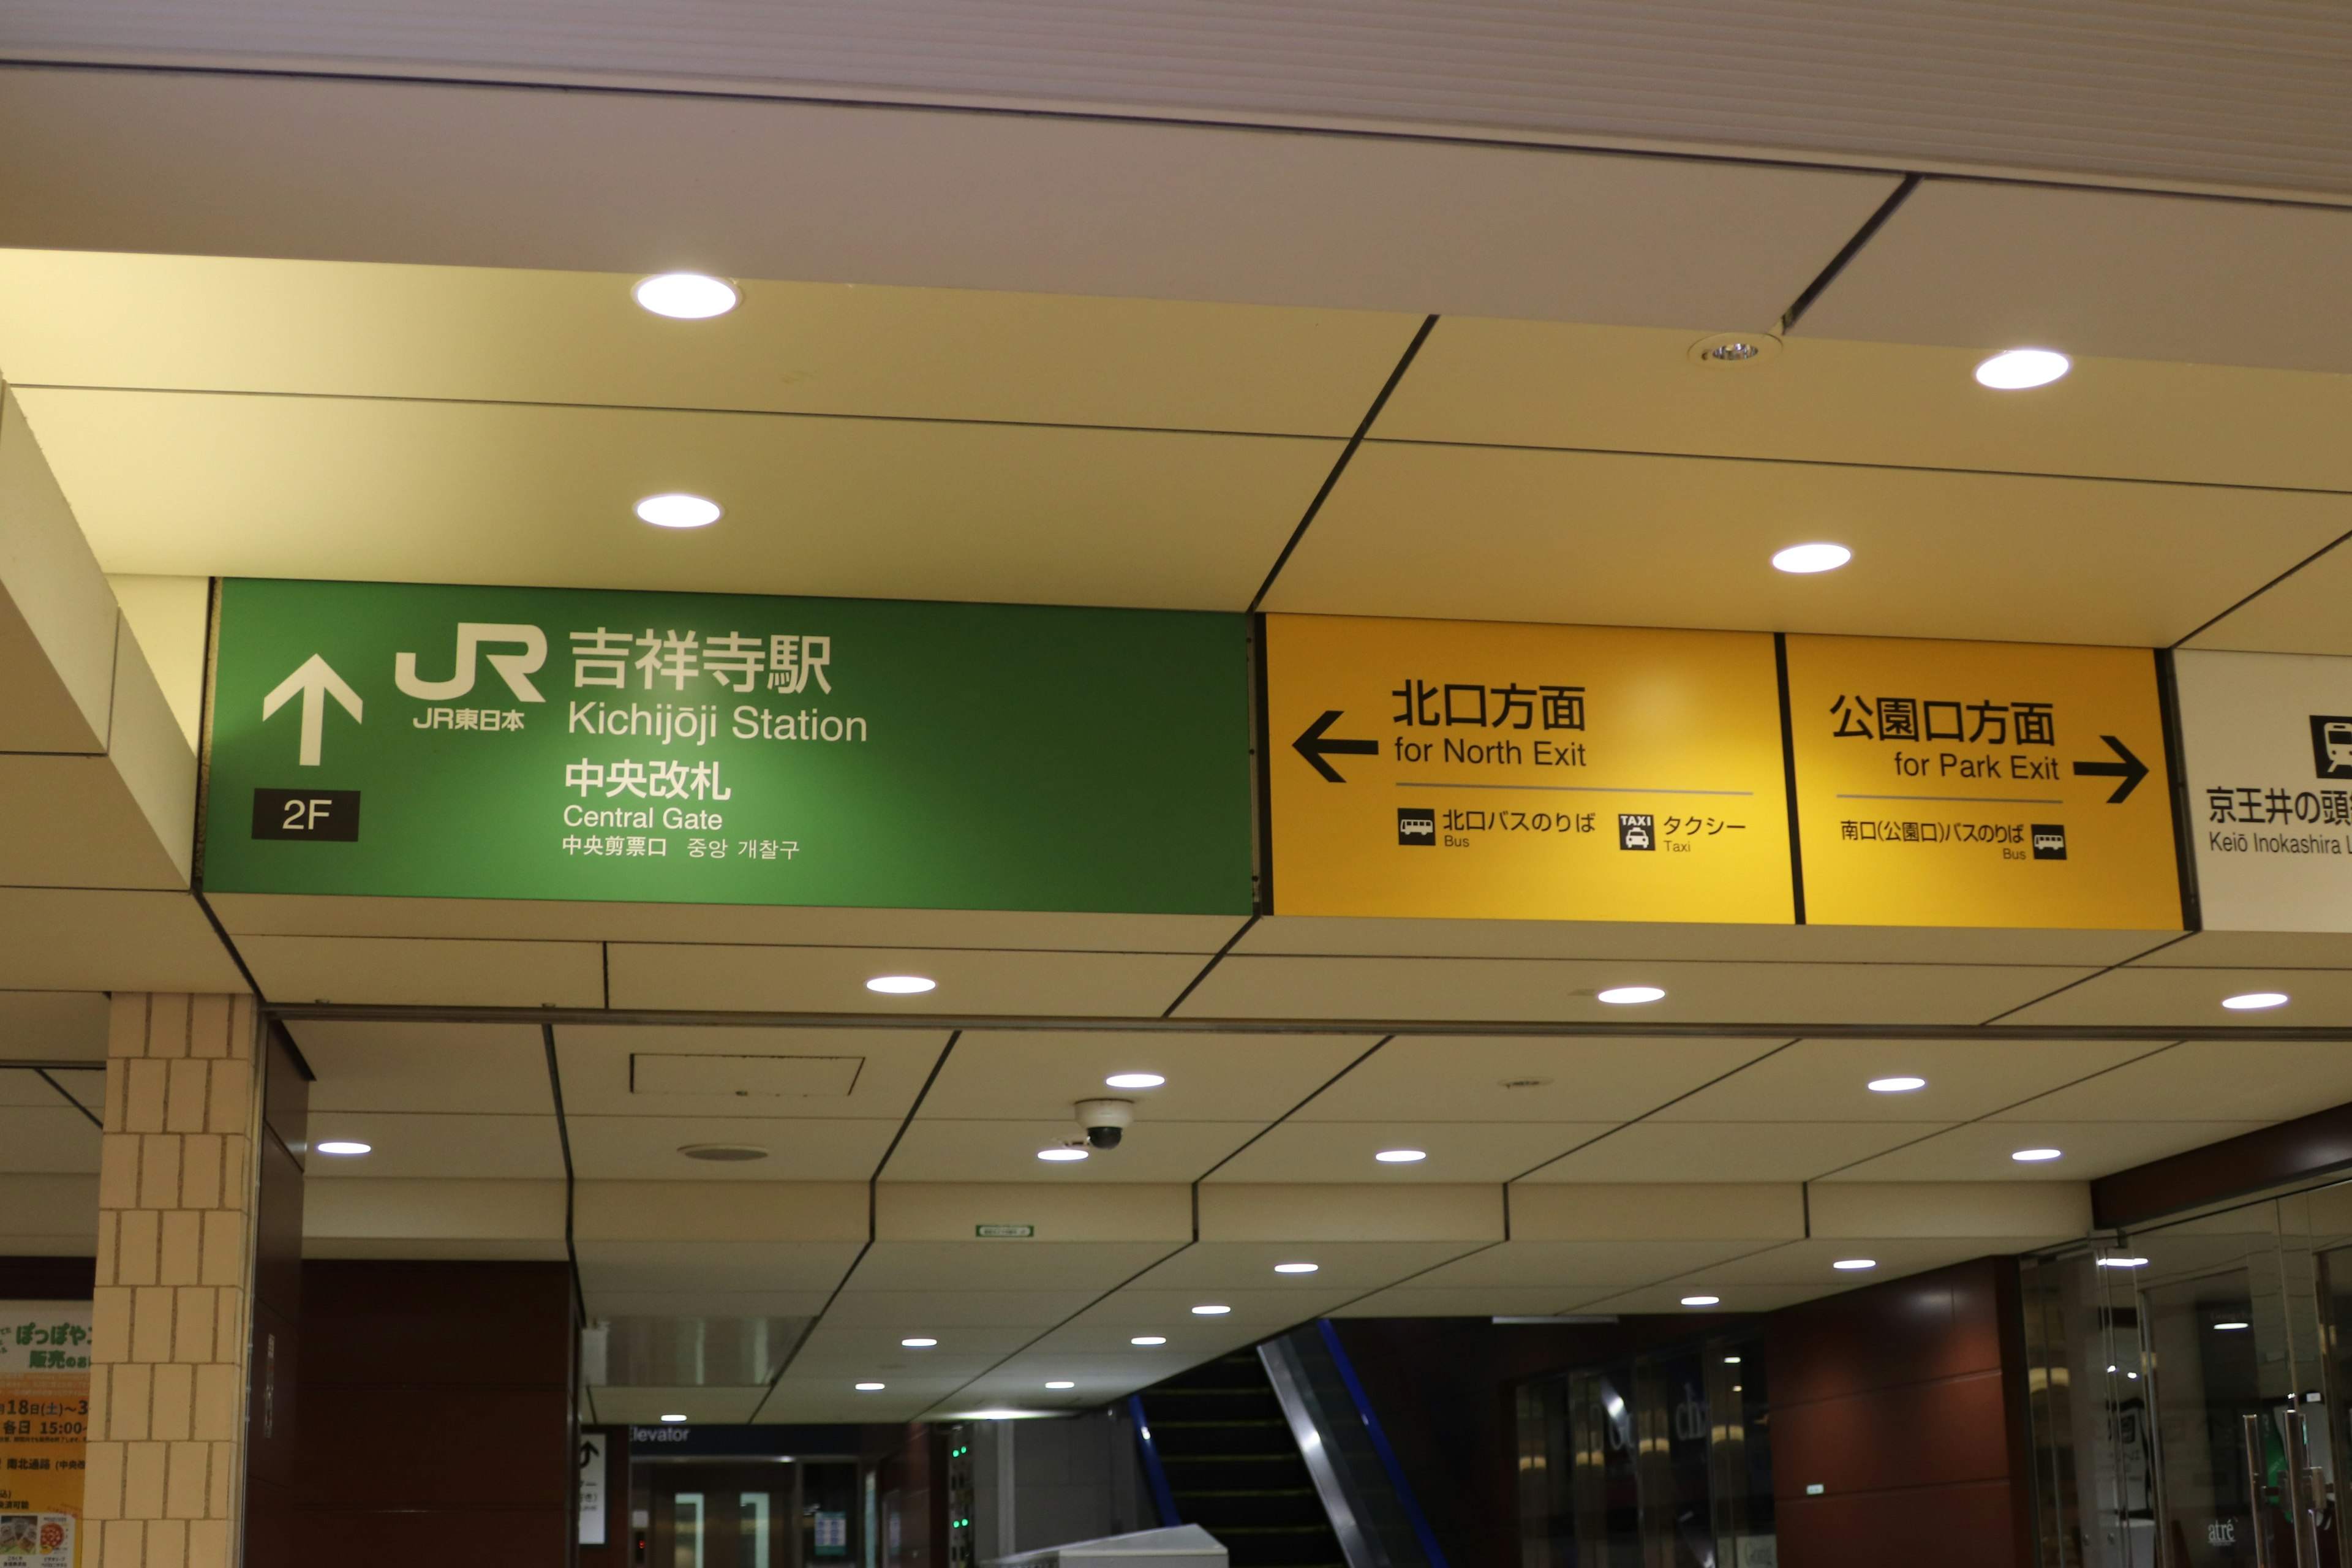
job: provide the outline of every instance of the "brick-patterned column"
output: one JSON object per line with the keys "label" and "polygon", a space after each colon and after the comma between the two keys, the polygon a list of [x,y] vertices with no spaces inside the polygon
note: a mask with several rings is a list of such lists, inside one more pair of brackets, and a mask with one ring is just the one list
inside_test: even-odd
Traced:
{"label": "brick-patterned column", "polygon": [[261,1092],[253,1000],[241,996],[118,993],[112,1002],[100,1181],[83,1561],[87,1568],[230,1568],[236,1560],[245,1481],[245,1425],[257,1185],[254,1144]]}

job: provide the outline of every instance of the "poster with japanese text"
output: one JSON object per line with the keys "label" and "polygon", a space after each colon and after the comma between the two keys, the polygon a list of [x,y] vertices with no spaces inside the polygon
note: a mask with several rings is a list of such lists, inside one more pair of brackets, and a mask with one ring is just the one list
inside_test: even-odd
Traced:
{"label": "poster with japanese text", "polygon": [[78,1568],[89,1385],[90,1305],[85,1301],[0,1301],[0,1568]]}
{"label": "poster with japanese text", "polygon": [[1275,615],[1265,624],[1274,907],[1282,915],[1788,923],[1793,904],[1774,648],[1769,635]]}
{"label": "poster with japanese text", "polygon": [[2155,655],[2145,649],[1790,635],[1786,639],[1792,748],[1808,921],[1822,924],[2177,931],[2182,920],[2171,793]]}
{"label": "poster with japanese text", "polygon": [[202,872],[212,891],[1104,912],[1247,913],[1252,902],[1247,643],[1240,615],[1038,606],[436,585],[228,580],[221,588]]}
{"label": "poster with japanese text", "polygon": [[2175,657],[2192,843],[2203,925],[2208,930],[2352,931],[2352,658],[2283,654],[2183,651]]}

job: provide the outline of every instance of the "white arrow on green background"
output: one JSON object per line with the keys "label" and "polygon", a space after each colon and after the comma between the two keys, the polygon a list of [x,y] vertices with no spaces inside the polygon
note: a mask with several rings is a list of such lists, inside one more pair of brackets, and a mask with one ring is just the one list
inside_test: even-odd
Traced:
{"label": "white arrow on green background", "polygon": [[263,700],[263,718],[266,721],[299,692],[302,700],[299,766],[320,766],[325,708],[322,696],[332,696],[357,723],[362,721],[362,700],[318,654],[314,654]]}

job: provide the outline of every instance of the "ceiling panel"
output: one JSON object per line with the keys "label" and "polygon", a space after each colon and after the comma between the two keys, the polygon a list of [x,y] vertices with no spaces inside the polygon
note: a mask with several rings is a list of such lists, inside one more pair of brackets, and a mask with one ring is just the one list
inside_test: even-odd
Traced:
{"label": "ceiling panel", "polygon": [[1662,959],[1717,962],[1895,963],[2102,965],[2118,963],[2179,939],[2179,933],[2128,931],[1571,921],[1433,919],[1275,915],[1251,923],[1231,950],[1240,955],[1360,956],[1569,959],[1610,962]]}
{"label": "ceiling panel", "polygon": [[0,1060],[0,1108],[18,1107],[72,1110],[68,1098],[102,1117],[105,1110],[105,1067],[100,1063],[88,1068],[53,1068],[42,1072],[22,1068],[9,1068]]}
{"label": "ceiling panel", "polygon": [[99,1169],[100,1132],[82,1112],[67,1104],[28,1072],[0,1072],[0,1080],[17,1080],[1,1084],[18,1101],[31,1100],[33,1089],[47,1096],[47,1102],[0,1104],[0,1173],[94,1173]]}
{"label": "ceiling panel", "polygon": [[954,1393],[961,1379],[897,1375],[889,1379],[884,1391],[860,1392],[855,1386],[858,1381],[873,1381],[834,1373],[803,1376],[788,1373],[757,1410],[757,1419],[762,1423],[822,1424],[888,1424],[913,1420],[937,1401]]}
{"label": "ceiling panel", "polygon": [[[1327,474],[1339,444],[1323,439],[762,415],[51,389],[22,394],[28,420],[108,572],[479,583],[835,595],[1242,609]],[[639,496],[672,489],[709,495],[728,510],[719,524],[687,533],[646,527],[630,511]]]}
{"label": "ceiling panel", "polygon": [[314,1156],[306,1166],[307,1180],[408,1178],[561,1179],[565,1173],[556,1119],[549,1114],[437,1113],[313,1108],[307,1128],[313,1147],[326,1141],[352,1140],[371,1144],[372,1152],[355,1157]]}
{"label": "ceiling panel", "polygon": [[763,1316],[807,1318],[821,1312],[831,1297],[832,1291],[727,1290],[682,1282],[674,1289],[637,1289],[594,1285],[586,1289],[588,1309],[593,1317],[654,1316],[726,1318]]}
{"label": "ceiling panel", "polygon": [[[941,1288],[946,1280],[934,1280],[921,1289],[861,1289],[854,1279],[841,1293],[826,1319],[839,1317],[868,1325],[944,1338],[959,1329],[1010,1329],[1032,1335],[1083,1310],[1100,1294],[1100,1288],[1076,1287],[1017,1289],[988,1289],[978,1282],[961,1289]],[[1048,1276],[1032,1276],[1029,1282],[1034,1286]]]}
{"label": "ceiling panel", "polygon": [[[776,1243],[748,1245],[702,1242],[581,1240],[577,1244],[583,1287],[593,1295],[608,1292],[662,1293],[680,1291],[778,1294],[803,1301],[810,1292],[830,1292],[858,1256],[859,1244],[840,1242]],[[710,1315],[810,1315],[815,1308],[759,1314],[722,1313]]]}
{"label": "ceiling panel", "polygon": [[[2050,1235],[1949,1238],[1855,1238],[1796,1240],[1679,1276],[1675,1284],[1719,1289],[1728,1300],[1737,1287],[1761,1285],[1843,1290],[1990,1255],[2013,1253],[2067,1238]],[[1868,1259],[1876,1266],[1869,1269],[1838,1270],[1833,1263]]]}
{"label": "ceiling panel", "polygon": [[[1408,1120],[1396,1121],[1290,1121],[1276,1126],[1207,1178],[1213,1183],[1500,1183],[1611,1130],[1612,1122],[1503,1123]],[[1419,1163],[1390,1163],[1375,1161],[1378,1151],[1418,1148],[1428,1156]]]}
{"label": "ceiling panel", "polygon": [[[562,1026],[555,1031],[567,1111],[573,1115],[702,1117],[773,1116],[812,1120],[904,1118],[947,1042],[947,1032],[730,1027]],[[845,1058],[849,1092],[837,1095],[759,1095],[653,1093],[634,1087],[633,1058],[643,1056],[721,1058],[714,1067],[723,1072],[732,1058]]]}
{"label": "ceiling panel", "polygon": [[1662,985],[1668,997],[1640,1009],[1643,1022],[1979,1023],[2089,976],[2090,969],[1985,965],[1734,963],[1648,960],[1611,963],[1457,959],[1404,960],[1345,957],[1231,957],[1221,962],[1182,1004],[1179,1016],[1606,1022],[1623,1020],[1623,1012],[1593,999],[1598,987],[1634,984]]}
{"label": "ceiling panel", "polygon": [[[1192,953],[1003,952],[837,948],[790,948],[614,942],[608,947],[611,1006],[621,1008],[898,1014],[952,1013],[1158,1016],[1200,972],[1205,961]],[[934,978],[939,989],[919,996],[883,996],[866,990],[865,982],[876,974],[909,973]]]}
{"label": "ceiling panel", "polygon": [[2352,969],[2352,931],[2234,931],[2208,930],[2189,934],[2133,961],[2135,964],[2150,967],[2324,969]]}
{"label": "ceiling panel", "polygon": [[[1421,1273],[1486,1244],[1456,1242],[1346,1242],[1271,1243],[1198,1242],[1157,1265],[1137,1281],[1138,1286],[1158,1289],[1210,1290],[1267,1289],[1308,1300],[1331,1289],[1348,1292],[1376,1289]],[[1276,1275],[1274,1265],[1286,1262],[1314,1263],[1317,1269],[1311,1274]]]}
{"label": "ceiling panel", "polygon": [[12,1057],[42,1059],[85,1058],[102,1061],[106,1056],[109,1021],[109,1000],[103,992],[23,990],[0,992],[0,1061]]}
{"label": "ceiling panel", "polygon": [[1937,1123],[1813,1122],[1665,1122],[1652,1121],[1633,1124],[1580,1148],[1522,1179],[1535,1183],[1792,1182],[1808,1180],[1941,1129]]}
{"label": "ceiling panel", "polygon": [[246,935],[237,939],[237,950],[269,1000],[286,1003],[319,1002],[360,1005],[504,1006],[600,1006],[605,1005],[602,950],[593,943]]}
{"label": "ceiling panel", "polygon": [[743,280],[741,305],[724,318],[688,322],[650,315],[630,295],[637,275],[157,255],[0,250],[0,373],[12,384],[664,407],[1349,436],[1421,322],[1412,315],[981,291]]}
{"label": "ceiling panel", "polygon": [[1423,1288],[1414,1284],[1381,1291],[1354,1301],[1328,1314],[1335,1318],[1549,1316],[1563,1310],[1562,1291],[1557,1287],[1529,1286],[1496,1286]]}
{"label": "ceiling panel", "polygon": [[[1208,1317],[1213,1326],[1255,1336],[1319,1315],[1361,1292],[1327,1285],[1307,1290],[1207,1289],[1176,1289],[1152,1288],[1148,1279],[1124,1287],[1088,1310],[1082,1321],[1094,1328],[1125,1328],[1132,1333],[1170,1333],[1173,1326],[1187,1326]],[[1225,1306],[1231,1310],[1223,1314],[1198,1314],[1192,1310],[1199,1306]]]}
{"label": "ceiling panel", "polygon": [[1973,381],[1981,350],[1795,337],[1777,354],[1723,368],[1693,358],[1694,331],[1449,318],[1439,322],[1375,426],[1379,438],[2044,474],[2070,474],[2291,488],[2352,489],[2352,455],[2336,437],[2352,418],[2352,382],[2338,374],[2080,356],[2063,382],[2028,395],[1990,391]]}
{"label": "ceiling panel", "polygon": [[586,1391],[590,1406],[583,1412],[590,1420],[611,1424],[655,1425],[670,1414],[685,1415],[694,1423],[719,1425],[747,1422],[767,1391],[764,1387],[628,1388],[599,1385]]}
{"label": "ceiling panel", "polygon": [[[1971,1122],[1824,1175],[1839,1182],[2089,1180],[2148,1161],[2252,1131],[2263,1123],[2252,1121],[2002,1121]],[[2015,1150],[2058,1147],[2062,1158],[2024,1163],[2010,1157]]]}
{"label": "ceiling panel", "polygon": [[65,888],[0,888],[0,927],[8,936],[0,945],[0,987],[46,992],[135,990],[243,994],[247,984],[194,897],[186,893]]}
{"label": "ceiling panel", "polygon": [[1084,1162],[1044,1162],[1036,1157],[1041,1150],[1067,1143],[1082,1135],[1074,1115],[1053,1121],[977,1121],[919,1117],[908,1126],[881,1176],[888,1183],[1054,1183],[1069,1186],[1097,1183],[1181,1183],[1194,1181],[1264,1128],[1264,1122],[1192,1121],[1155,1122],[1139,1120],[1114,1151],[1091,1151]]}
{"label": "ceiling panel", "polygon": [[[1040,1301],[1062,1301],[1069,1290],[1086,1293],[1077,1305],[1123,1283],[1184,1244],[1158,1241],[1059,1242],[1035,1239],[1013,1247],[968,1240],[960,1242],[876,1242],[866,1251],[845,1292],[860,1295],[926,1289],[959,1296],[968,1293],[1026,1294],[1049,1282],[1053,1289],[1039,1295]],[[1076,1307],[1063,1306],[1051,1310],[1040,1309],[1046,1321],[1056,1321]]]}
{"label": "ceiling panel", "polygon": [[1630,1288],[1719,1263],[1775,1244],[1753,1239],[1703,1241],[1509,1242],[1448,1264],[1412,1280],[1412,1289],[1499,1287],[1547,1289],[1561,1299],[1588,1288]]}
{"label": "ceiling panel", "polygon": [[[1267,598],[1266,609],[1295,612],[2156,646],[2178,639],[2352,527],[2352,495],[1719,458],[1370,442],[1360,448]],[[1853,565],[1815,578],[1776,573],[1769,557],[1784,545],[1827,536],[1854,550]]]}
{"label": "ceiling panel", "polygon": [[338,1020],[297,1020],[287,1026],[316,1076],[308,1094],[311,1114],[342,1110],[435,1111],[551,1115],[554,1105],[541,1031],[526,1026],[456,1023],[409,1024]]}
{"label": "ceiling panel", "polygon": [[1408,1037],[1392,1039],[1298,1110],[1299,1121],[1415,1121],[1517,1122],[1613,1122],[1639,1116],[1776,1048],[1769,1040],[1537,1038]]}
{"label": "ceiling panel", "polygon": [[[778,1182],[862,1181],[870,1178],[901,1124],[896,1120],[732,1116],[680,1117],[642,1113],[623,1116],[567,1114],[567,1123],[577,1175],[583,1180],[667,1180]],[[765,1158],[717,1162],[688,1158],[679,1151],[697,1144],[730,1144],[765,1149]]]}
{"label": "ceiling panel", "polygon": [[1807,311],[1800,331],[1811,337],[1948,344],[1981,351],[2035,344],[2078,354],[2341,372],[2352,371],[2352,324],[2341,308],[2341,279],[2352,271],[2352,211],[2281,203],[2215,202],[2155,194],[1931,178],[1917,188]]}
{"label": "ceiling panel", "polygon": [[[1654,1121],[1799,1121],[1955,1122],[1982,1116],[2159,1048],[2145,1043],[2002,1040],[1917,1041],[1801,1040],[1654,1112]],[[1900,1076],[1925,1078],[1927,1087],[1908,1092],[1873,1092],[1869,1081]]]}
{"label": "ceiling panel", "polygon": [[[971,1375],[1017,1351],[1034,1337],[1034,1330],[1020,1325],[964,1325],[923,1337],[936,1338],[940,1342],[934,1347],[906,1347],[901,1342],[910,1334],[902,1327],[873,1323],[856,1312],[835,1312],[815,1326],[795,1360],[796,1371],[801,1359],[819,1353],[835,1359],[861,1356],[877,1360],[901,1361],[929,1375]],[[976,1363],[968,1372],[965,1363]]]}
{"label": "ceiling panel", "polygon": [[[1181,1121],[1267,1122],[1284,1114],[1376,1044],[1379,1036],[1231,1035],[1000,1031],[968,1031],[961,1036],[922,1104],[919,1119],[1066,1120],[1077,1100],[1123,1097],[1134,1100],[1138,1126]],[[1114,1073],[1160,1073],[1169,1082],[1150,1090],[1109,1089],[1104,1080]]]}
{"label": "ceiling panel", "polygon": [[[2212,1027],[2236,1026],[2332,1026],[2352,1025],[2352,971],[2136,966],[2113,970],[2024,1009],[2003,1022],[2025,1026],[2055,1025]],[[2258,1011],[2234,1012],[2220,1005],[2224,997],[2260,991],[2283,991],[2292,998],[2285,1005]]]}
{"label": "ceiling panel", "polygon": [[2352,626],[2340,609],[2352,591],[2352,552],[2336,547],[2201,630],[2185,645],[2195,648],[2352,655]]}
{"label": "ceiling panel", "polygon": [[2282,1121],[2352,1101],[2352,1043],[2206,1042],[2181,1043],[2000,1112],[1996,1121],[2154,1121],[2183,1119]]}

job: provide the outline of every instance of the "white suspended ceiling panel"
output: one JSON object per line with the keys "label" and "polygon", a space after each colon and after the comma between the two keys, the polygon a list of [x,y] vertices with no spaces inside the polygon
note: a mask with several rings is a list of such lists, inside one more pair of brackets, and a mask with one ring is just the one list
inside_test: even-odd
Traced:
{"label": "white suspended ceiling panel", "polygon": [[206,254],[642,273],[686,266],[734,277],[1569,320],[1723,330],[1769,326],[1894,188],[1895,174],[1606,155],[1545,148],[774,101],[310,79],[8,68],[0,76],[0,144],[42,152],[0,162],[0,245],[37,248]]}

